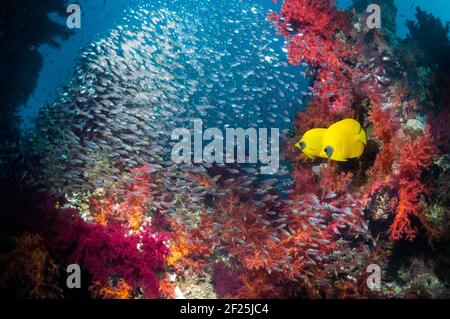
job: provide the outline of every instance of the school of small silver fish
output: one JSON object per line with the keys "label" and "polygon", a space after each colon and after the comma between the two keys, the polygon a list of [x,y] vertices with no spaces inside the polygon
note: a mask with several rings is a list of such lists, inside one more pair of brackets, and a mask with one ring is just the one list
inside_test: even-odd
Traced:
{"label": "school of small silver fish", "polygon": [[[166,193],[187,194],[194,210],[207,194],[224,195],[232,187],[244,193],[254,189],[254,201],[260,206],[275,202],[279,205],[284,201],[271,190],[282,189],[289,195],[293,183],[286,162],[281,162],[278,174],[261,178],[257,165],[176,164],[171,161],[170,154],[174,142],[169,139],[173,128],[192,127],[192,118],[202,118],[204,128],[215,127],[222,129],[226,127],[280,127],[281,138],[286,135],[295,112],[300,109],[303,96],[301,83],[305,81],[305,70],[288,66],[282,39],[276,35],[266,19],[267,11],[254,4],[240,0],[225,4],[205,2],[187,7],[180,7],[174,12],[162,2],[141,5],[139,10],[130,10],[126,18],[104,38],[92,44],[83,51],[71,82],[62,89],[57,102],[42,108],[33,132],[27,136],[27,153],[40,158],[39,165],[33,168],[35,181],[54,194],[64,194],[92,192],[100,188],[121,192],[121,186],[131,177],[123,173],[147,163],[158,178],[155,182],[158,186],[153,198],[159,207],[169,209],[173,203],[167,201]],[[209,183],[200,183],[192,176],[208,176]]]}

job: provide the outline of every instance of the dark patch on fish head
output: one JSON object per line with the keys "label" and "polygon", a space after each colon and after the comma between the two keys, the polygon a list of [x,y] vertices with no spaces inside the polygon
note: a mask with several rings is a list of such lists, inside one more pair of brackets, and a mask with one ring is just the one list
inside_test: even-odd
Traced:
{"label": "dark patch on fish head", "polygon": [[303,151],[306,147],[306,143],[302,141],[299,143],[299,147],[301,151],[302,150]]}
{"label": "dark patch on fish head", "polygon": [[329,146],[325,147],[324,151],[328,157],[331,157],[334,151],[334,148],[328,145]]}
{"label": "dark patch on fish head", "polygon": [[306,147],[306,143],[302,142],[304,141],[300,141],[296,143],[295,146],[297,148],[303,151]]}

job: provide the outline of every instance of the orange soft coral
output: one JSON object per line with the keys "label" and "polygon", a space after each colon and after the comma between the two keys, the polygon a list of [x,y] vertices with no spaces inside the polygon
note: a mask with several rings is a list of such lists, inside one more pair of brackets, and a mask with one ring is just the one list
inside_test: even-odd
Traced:
{"label": "orange soft coral", "polygon": [[187,229],[175,220],[171,221],[172,230],[170,237],[170,255],[167,260],[168,265],[172,267],[176,270],[182,272],[186,270],[194,272],[201,273],[208,262],[208,258],[212,251],[210,244],[205,240],[207,236],[209,236],[212,228],[210,218],[205,213],[202,217],[200,228]]}
{"label": "orange soft coral", "polygon": [[176,298],[175,297],[175,284],[171,282],[166,273],[162,279],[161,279],[159,283],[159,287],[160,295],[165,298],[170,299]]}
{"label": "orange soft coral", "polygon": [[101,225],[106,225],[111,215],[114,210],[115,200],[115,196],[111,195],[101,199],[91,198],[90,203],[91,212],[94,222]]}
{"label": "orange soft coral", "polygon": [[93,216],[95,222],[102,225],[106,225],[109,221],[118,220],[132,231],[138,231],[140,228],[144,218],[144,214],[148,206],[151,202],[151,185],[148,165],[144,165],[143,167],[132,169],[132,181],[125,186],[126,191],[123,201],[120,201],[117,195],[113,194],[101,199],[90,198],[92,216]]}
{"label": "orange soft coral", "polygon": [[274,284],[274,278],[266,272],[262,271],[245,271],[240,274],[239,278],[242,283],[242,285],[237,291],[233,297],[238,298],[252,299],[263,298],[281,298],[283,295],[283,286]]}
{"label": "orange soft coral", "polygon": [[139,168],[132,169],[132,176],[133,182],[128,185],[128,189],[125,195],[125,201],[121,203],[118,208],[119,213],[127,222],[131,230],[136,231],[139,229],[144,218],[144,213],[151,201],[151,196],[150,177],[148,164],[147,164]]}
{"label": "orange soft coral", "polygon": [[105,285],[97,281],[93,283],[89,289],[91,293],[94,298],[109,299],[129,299],[132,293],[132,289],[130,285],[129,285],[121,278],[114,286],[111,282]]}
{"label": "orange soft coral", "polygon": [[219,201],[218,207],[219,213],[214,216],[213,221],[214,232],[213,239],[216,245],[222,247],[232,257],[243,264],[249,265],[249,260],[254,260],[253,264],[255,268],[264,268],[269,269],[271,266],[271,258],[269,258],[267,249],[271,241],[271,226],[267,225],[259,213],[256,205],[250,202],[243,202],[235,195],[230,194]]}

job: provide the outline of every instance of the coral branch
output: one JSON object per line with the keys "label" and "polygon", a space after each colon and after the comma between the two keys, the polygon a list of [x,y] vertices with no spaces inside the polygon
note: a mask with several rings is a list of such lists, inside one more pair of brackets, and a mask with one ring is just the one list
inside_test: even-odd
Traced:
{"label": "coral branch", "polygon": [[418,138],[409,140],[402,148],[400,152],[401,156],[398,163],[399,187],[399,201],[395,217],[390,229],[390,240],[398,240],[404,237],[409,240],[413,240],[417,232],[417,228],[412,225],[410,217],[413,216],[420,217],[422,208],[420,204],[420,196],[427,193],[428,189],[421,181],[422,174],[433,164],[433,160],[438,154],[436,146],[429,132],[427,134]]}

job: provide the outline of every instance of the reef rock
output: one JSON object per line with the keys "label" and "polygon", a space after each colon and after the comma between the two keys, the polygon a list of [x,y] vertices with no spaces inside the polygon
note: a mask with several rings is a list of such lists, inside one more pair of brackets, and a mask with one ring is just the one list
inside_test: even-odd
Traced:
{"label": "reef rock", "polygon": [[406,124],[406,125],[405,129],[407,133],[413,136],[419,136],[424,134],[425,128],[424,123],[417,119],[409,119]]}

